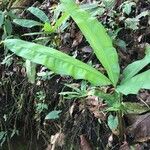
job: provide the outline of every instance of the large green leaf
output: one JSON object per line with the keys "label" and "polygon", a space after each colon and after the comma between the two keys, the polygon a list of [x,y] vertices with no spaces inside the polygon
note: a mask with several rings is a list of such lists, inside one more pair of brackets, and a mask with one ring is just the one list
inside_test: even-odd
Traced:
{"label": "large green leaf", "polygon": [[147,46],[146,51],[146,56],[142,59],[134,62],[129,65],[125,68],[123,72],[124,78],[122,82],[122,83],[126,81],[131,78],[139,72],[139,71],[150,63],[150,46]]}
{"label": "large green leaf", "polygon": [[117,81],[118,81],[120,69],[119,68],[117,52],[116,51],[112,44],[112,40],[110,38],[107,34],[106,31],[103,26],[98,20],[93,17],[86,11],[78,7],[73,0],[67,0],[69,1],[63,0],[61,0],[61,1],[64,6],[65,10],[73,19],[75,21],[87,40],[93,48],[96,55],[102,64],[105,68],[107,72],[109,77],[114,85],[116,85]]}
{"label": "large green leaf", "polygon": [[33,20],[25,19],[14,19],[13,22],[23,27],[31,28],[35,26],[43,26],[43,24],[39,22]]}
{"label": "large green leaf", "polygon": [[70,56],[52,48],[43,46],[41,45],[17,39],[6,39],[4,42],[5,46],[19,56],[20,56],[33,62],[44,65],[56,73],[64,75],[68,75],[72,76],[76,79],[83,79],[87,80],[95,85],[107,85],[111,84],[111,83],[107,77],[106,77],[95,69],[84,63],[78,60],[73,58]]}
{"label": "large green leaf", "polygon": [[48,22],[49,24],[50,21],[48,17],[43,11],[36,7],[29,7],[27,10],[31,12],[31,13],[37,17],[42,21],[45,23],[46,22]]}
{"label": "large green leaf", "polygon": [[53,31],[57,30],[57,28],[59,28],[65,21],[66,23],[66,21],[69,17],[70,16],[66,13],[62,14],[62,15],[59,19],[58,18],[53,28]]}
{"label": "large green leaf", "polygon": [[118,86],[116,90],[126,95],[131,94],[137,94],[140,89],[150,89],[150,70],[148,70],[142,73],[137,75],[130,79]]}
{"label": "large green leaf", "polygon": [[111,130],[116,130],[118,126],[119,122],[118,124],[118,117],[116,116],[114,116],[110,114],[108,117],[108,121],[107,119],[108,123],[108,125]]}

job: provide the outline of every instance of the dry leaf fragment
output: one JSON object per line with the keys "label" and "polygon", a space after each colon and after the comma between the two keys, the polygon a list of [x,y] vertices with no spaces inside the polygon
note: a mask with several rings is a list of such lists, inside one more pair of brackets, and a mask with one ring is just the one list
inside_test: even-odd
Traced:
{"label": "dry leaf fragment", "polygon": [[84,135],[80,135],[80,146],[81,150],[92,150],[90,143],[88,142]]}
{"label": "dry leaf fragment", "polygon": [[77,46],[82,42],[83,36],[81,32],[77,32],[75,35],[75,39],[73,40],[72,47],[76,47]]}
{"label": "dry leaf fragment", "polygon": [[64,139],[65,137],[63,133],[60,132],[56,133],[56,134],[51,136],[51,143],[52,147],[51,150],[55,150],[55,147],[60,146],[61,148],[64,144]]}
{"label": "dry leaf fragment", "polygon": [[[134,138],[134,142],[145,142],[149,140],[150,140],[150,126],[149,128],[150,122],[150,113],[146,113],[148,114],[141,115],[136,117],[136,118],[132,124],[127,130],[127,135],[129,135],[133,137]],[[129,118],[130,120],[130,117]]]}

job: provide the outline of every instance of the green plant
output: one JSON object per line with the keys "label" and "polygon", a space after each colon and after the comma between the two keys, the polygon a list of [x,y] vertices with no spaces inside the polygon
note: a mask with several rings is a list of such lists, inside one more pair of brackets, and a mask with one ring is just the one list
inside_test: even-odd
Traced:
{"label": "green plant", "polygon": [[66,22],[66,21],[69,17],[70,16],[65,13],[63,13],[60,18],[53,18],[56,20],[52,20],[52,21],[54,25],[51,25],[51,23],[48,17],[43,11],[36,7],[30,7],[26,10],[28,11],[38,18],[41,21],[37,21],[29,19],[24,19],[18,18],[20,19],[14,19],[13,21],[14,23],[23,27],[30,28],[37,26],[40,26],[43,32],[38,32],[26,34],[25,35],[47,34],[50,34],[57,31],[57,30],[62,24]]}
{"label": "green plant", "polygon": [[0,146],[2,147],[3,144],[6,140],[7,136],[7,132],[1,131],[0,132]]}
{"label": "green plant", "polygon": [[[78,26],[93,49],[97,57],[107,72],[107,76],[98,71],[94,68],[86,64],[63,53],[55,49],[30,42],[28,42],[18,39],[7,39],[3,41],[6,47],[16,54],[35,63],[41,64],[45,66],[53,71],[58,74],[65,75],[69,75],[77,79],[82,79],[87,80],[95,86],[113,85],[114,89],[114,94],[109,94],[105,93],[97,88],[94,89],[92,94],[100,97],[104,99],[108,103],[108,107],[107,111],[115,111],[118,118],[120,138],[124,137],[123,136],[123,126],[122,117],[124,113],[129,113],[133,112],[136,107],[143,108],[141,112],[141,110],[135,113],[142,113],[149,110],[148,106],[146,108],[138,104],[133,103],[123,102],[123,95],[134,94],[138,93],[141,88],[146,89],[150,89],[150,70],[146,70],[145,72],[139,72],[150,63],[150,47],[147,45],[146,52],[146,56],[141,60],[136,61],[127,66],[123,71],[122,75],[120,77],[120,69],[118,61],[118,56],[116,51],[112,44],[112,40],[110,38],[107,34],[105,29],[102,24],[93,17],[86,11],[79,8],[72,0],[68,1],[64,0],[61,0],[65,11],[65,14],[71,16]],[[119,83],[119,77],[121,81]],[[112,120],[112,117],[108,119]]]}
{"label": "green plant", "polygon": [[6,38],[11,36],[12,32],[12,24],[11,20],[16,16],[10,11],[5,11],[7,10],[3,11],[0,11],[0,30],[4,31],[3,32],[2,36],[1,37],[2,40]]}
{"label": "green plant", "polygon": [[[43,31],[37,32],[23,34],[26,36],[34,35],[45,34],[50,34],[57,31],[57,29],[61,27],[61,25],[65,23],[69,16],[65,13],[62,14],[60,18],[54,18],[53,21],[54,26],[53,24],[52,26],[48,17],[43,11],[36,7],[30,7],[26,10],[28,11],[38,18],[40,21],[41,22],[29,19],[14,19],[13,21],[14,23],[23,27],[30,28],[37,26],[41,27],[41,30]],[[27,76],[28,77],[28,81],[33,84],[34,82],[35,84],[36,68],[36,64],[31,62],[32,61],[26,60],[25,64]],[[38,40],[40,39],[35,39]]]}
{"label": "green plant", "polygon": [[77,99],[81,98],[79,99],[87,97],[89,94],[90,96],[90,94],[87,83],[84,81],[82,81],[81,84],[81,86],[77,84],[65,84],[65,87],[67,87],[73,90],[71,91],[67,91],[59,93],[61,95],[65,98],[63,99],[73,99],[73,98]]}
{"label": "green plant", "polygon": [[[134,7],[136,7],[136,3],[131,1],[125,1],[125,2],[121,4],[119,8],[122,9],[122,16],[120,17],[120,21],[123,20],[124,20],[126,28],[131,28],[129,29],[135,30],[139,29],[139,25],[140,25],[139,23],[141,18],[146,16],[150,16],[150,15],[149,11],[144,11],[134,17],[130,18],[129,15],[131,14],[133,6]],[[129,16],[127,18],[123,15],[125,14]]]}

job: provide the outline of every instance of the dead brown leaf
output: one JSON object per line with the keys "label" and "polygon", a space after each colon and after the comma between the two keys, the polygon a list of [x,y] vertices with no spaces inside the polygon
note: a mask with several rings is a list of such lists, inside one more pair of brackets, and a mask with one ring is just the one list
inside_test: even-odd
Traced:
{"label": "dead brown leaf", "polygon": [[82,42],[83,36],[81,32],[77,32],[75,35],[75,39],[73,40],[72,47],[76,47],[77,46]]}
{"label": "dead brown leaf", "polygon": [[[58,146],[62,147],[64,145],[64,141],[65,135],[63,133],[60,132],[56,133],[56,134],[51,136],[51,150],[56,150],[54,149]],[[49,147],[50,147],[50,146],[49,145]]]}
{"label": "dead brown leaf", "polygon": [[[127,130],[127,135],[129,135],[133,137],[134,138],[134,142],[145,142],[149,140],[150,140],[150,126],[149,128],[150,122],[150,113],[149,113],[142,115],[133,117],[137,119],[131,119],[130,121],[132,120],[133,121],[131,125]],[[130,117],[129,118],[130,120]]]}
{"label": "dead brown leaf", "polygon": [[81,150],[92,150],[91,146],[87,139],[86,139],[84,135],[80,135],[80,146]]}
{"label": "dead brown leaf", "polygon": [[130,150],[129,144],[125,141],[120,147],[119,150]]}
{"label": "dead brown leaf", "polygon": [[102,120],[106,120],[106,115],[103,111],[103,110],[106,106],[106,104],[103,104],[103,103],[99,101],[97,96],[88,96],[87,99],[86,103],[89,110],[92,114],[94,114],[95,117]]}

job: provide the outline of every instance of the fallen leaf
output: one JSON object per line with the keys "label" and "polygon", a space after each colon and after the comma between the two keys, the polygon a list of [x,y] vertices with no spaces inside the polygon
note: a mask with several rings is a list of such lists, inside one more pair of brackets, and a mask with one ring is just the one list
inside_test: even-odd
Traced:
{"label": "fallen leaf", "polygon": [[74,102],[70,108],[69,109],[69,113],[71,117],[72,115],[76,104]]}
{"label": "fallen leaf", "polygon": [[47,120],[54,119],[58,119],[59,117],[60,112],[61,114],[61,110],[55,110],[50,112],[46,115],[45,119]]}
{"label": "fallen leaf", "polygon": [[119,150],[130,150],[129,144],[125,141],[120,147]]}
{"label": "fallen leaf", "polygon": [[128,116],[128,119],[132,122],[131,127],[130,125],[127,129],[127,135],[134,138],[134,142],[145,142],[149,140],[150,140],[150,126],[149,128],[150,122],[150,113],[147,113],[147,114],[136,116],[133,117],[137,119],[133,119],[129,118],[132,116]]}
{"label": "fallen leaf", "polygon": [[83,46],[85,47],[81,48],[81,51],[87,53],[91,53],[92,52],[92,48],[89,46]]}
{"label": "fallen leaf", "polygon": [[83,36],[81,32],[77,32],[75,35],[75,39],[73,40],[72,47],[76,47],[77,46],[82,42]]}
{"label": "fallen leaf", "polygon": [[100,101],[99,101],[97,96],[89,96],[85,99],[87,99],[86,102],[88,108],[91,113],[95,115],[93,116],[99,119],[104,121],[105,119],[106,121],[106,115],[103,111],[106,106],[106,104],[104,104]]}
{"label": "fallen leaf", "polygon": [[92,150],[90,143],[88,142],[84,135],[80,135],[80,146],[81,150]]}

